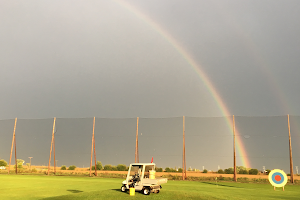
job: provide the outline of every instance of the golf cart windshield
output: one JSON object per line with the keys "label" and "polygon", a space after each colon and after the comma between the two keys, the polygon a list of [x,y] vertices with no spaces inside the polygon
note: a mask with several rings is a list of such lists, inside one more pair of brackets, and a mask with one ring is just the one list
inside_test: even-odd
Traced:
{"label": "golf cart windshield", "polygon": [[130,176],[133,176],[138,174],[139,175],[143,174],[142,173],[142,167],[144,166],[140,165],[132,165],[130,171]]}

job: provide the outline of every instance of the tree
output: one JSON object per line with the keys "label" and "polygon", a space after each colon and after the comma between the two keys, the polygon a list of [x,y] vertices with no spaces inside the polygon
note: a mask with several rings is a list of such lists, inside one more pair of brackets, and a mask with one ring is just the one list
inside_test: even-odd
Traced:
{"label": "tree", "polygon": [[97,170],[102,170],[103,168],[102,163],[99,161],[97,161],[96,168],[97,166]]}
{"label": "tree", "polygon": [[122,164],[118,164],[117,166],[117,170],[120,171],[126,171],[127,168],[126,165]]}
{"label": "tree", "polygon": [[243,166],[237,166],[236,169],[238,174],[242,174],[240,172],[241,170],[243,175],[246,170],[247,172],[247,169]]}
{"label": "tree", "polygon": [[76,168],[76,166],[74,165],[70,165],[72,166],[69,166],[68,170],[75,170]]}
{"label": "tree", "polygon": [[221,169],[219,169],[218,172],[220,174],[224,174],[224,171]]}
{"label": "tree", "polygon": [[23,164],[25,161],[21,159],[17,159],[17,165],[23,165]]}
{"label": "tree", "polygon": [[61,170],[66,170],[67,169],[65,165],[62,165],[61,168]]}
{"label": "tree", "polygon": [[234,174],[234,171],[232,167],[231,168],[225,169],[224,172],[226,174]]}
{"label": "tree", "polygon": [[205,170],[204,168],[203,173],[207,173],[208,172],[206,168]]}
{"label": "tree", "polygon": [[250,169],[249,172],[249,174],[256,175],[258,174],[258,170],[256,169]]}
{"label": "tree", "polygon": [[108,164],[104,166],[104,170],[106,170],[111,171],[112,169],[112,165],[110,164]]}
{"label": "tree", "polygon": [[23,164],[25,161],[21,159],[17,159],[17,167],[19,168],[23,168]]}
{"label": "tree", "polygon": [[3,159],[1,159],[0,162],[0,166],[7,166],[7,162]]}
{"label": "tree", "polygon": [[[102,170],[103,168],[102,163],[99,161],[97,161],[96,168],[97,166],[97,170]],[[95,170],[95,166],[92,166],[92,170]]]}
{"label": "tree", "polygon": [[156,172],[162,172],[164,170],[161,168],[156,168],[156,170],[155,168]]}
{"label": "tree", "polygon": [[240,174],[248,174],[248,171],[243,169],[242,169],[237,173]]}
{"label": "tree", "polygon": [[165,172],[171,172],[171,169],[168,167],[166,167],[165,170]]}

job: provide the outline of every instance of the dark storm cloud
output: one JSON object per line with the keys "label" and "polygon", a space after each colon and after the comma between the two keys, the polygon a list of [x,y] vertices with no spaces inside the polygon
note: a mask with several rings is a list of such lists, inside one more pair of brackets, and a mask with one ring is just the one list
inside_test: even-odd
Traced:
{"label": "dark storm cloud", "polygon": [[144,11],[169,30],[188,50],[191,55],[199,62],[210,77],[233,114],[248,115],[274,115],[292,113],[299,114],[299,106],[297,102],[299,98],[296,89],[299,82],[296,77],[299,72],[299,26],[296,19],[299,18],[298,1],[202,1],[172,1],[164,2],[163,7],[158,1],[146,6],[138,1],[132,1],[133,4],[138,4]]}
{"label": "dark storm cloud", "polygon": [[[221,115],[208,90],[203,87],[199,77],[175,49],[148,24],[124,7],[122,3],[105,1],[62,1],[24,2],[23,1],[2,2],[1,13],[1,86],[2,118],[11,118],[16,116],[26,118],[40,118],[58,116],[66,117],[101,116],[105,117],[164,116],[178,116],[182,115],[201,116],[216,116]],[[127,2],[165,28],[189,53],[201,66],[218,90],[232,114],[251,115],[273,115],[300,112],[298,104],[299,96],[296,91],[299,58],[299,27],[296,22],[299,14],[297,10],[297,1],[284,2],[280,1],[186,1],[129,1]],[[280,95],[286,96],[284,100],[279,99]],[[286,110],[287,106],[293,110]]]}
{"label": "dark storm cloud", "polygon": [[[300,114],[299,74],[300,52],[299,1],[192,1],[158,1],[79,1],[31,1],[0,1],[0,118],[48,118],[57,117],[74,118],[95,116],[108,118],[196,116],[210,117],[223,115],[208,89],[193,68],[181,54],[159,32],[140,16],[125,7],[124,2],[131,5],[167,31],[201,67],[216,88],[224,103],[229,109],[230,114],[252,116],[271,115]],[[229,130],[224,118],[209,119],[191,119],[187,132],[188,151],[189,164],[198,166],[206,165],[213,169],[219,164],[219,159],[227,167],[231,166],[231,134],[218,136],[214,144],[210,134],[225,134]],[[181,165],[180,140],[182,118],[169,118],[162,122],[158,119],[141,120],[141,129],[144,133],[141,137],[141,155],[146,162],[152,155],[161,156],[167,156],[165,163],[160,162],[160,166]],[[133,147],[132,138],[122,139],[108,138],[117,133],[123,136],[135,131],[135,119],[122,119],[130,121],[122,124],[120,121],[108,122],[102,119],[101,129],[98,133],[101,144],[96,148],[103,148],[113,144],[113,151],[100,155],[105,164],[118,164],[122,162],[128,165]],[[91,119],[69,121],[64,119],[57,137],[58,153],[84,142],[81,151],[77,151],[73,154],[67,152],[61,160],[71,157],[68,164],[86,164],[90,139],[85,135],[91,132]],[[284,115],[275,131],[269,127],[276,127],[276,120],[268,125],[250,122],[240,125],[241,132],[251,137],[243,139],[249,153],[255,159],[252,163],[258,168],[264,159],[260,153],[265,148],[260,146],[255,150],[257,144],[270,144],[269,135],[278,145],[286,142],[286,135],[278,140],[271,137],[277,131],[286,130],[286,119]],[[39,135],[39,123],[47,136],[51,130],[51,120],[39,121],[18,121],[17,133],[23,142],[20,148],[33,147],[22,154],[23,158],[50,144],[46,137]],[[13,120],[1,120],[1,141],[7,145],[11,138]],[[176,134],[170,138],[165,137],[158,141],[159,147],[148,152],[146,148],[156,143],[159,137],[150,137],[156,134]],[[44,155],[48,152],[48,147],[33,157],[38,164],[43,164]],[[281,147],[284,154],[280,160],[286,164],[287,145]],[[204,152],[200,147],[210,148],[209,154],[204,155],[205,159],[196,152]],[[128,150],[126,156],[119,152],[122,145]],[[224,147],[223,154],[216,152],[213,147]],[[167,145],[172,146],[175,155],[164,149]],[[270,163],[276,164],[269,153],[268,158]],[[73,143],[68,143],[69,134],[73,136]],[[256,136],[263,129],[263,139]],[[1,152],[9,150],[2,144]],[[251,127],[257,127],[253,133]],[[100,149],[101,153],[107,149]],[[215,158],[212,162],[210,156]]]}
{"label": "dark storm cloud", "polygon": [[[8,3],[2,13],[2,22],[4,29],[1,39],[2,67],[1,80],[3,93],[2,100],[3,110],[6,115],[2,118],[10,118],[15,116],[29,118],[36,118],[53,116],[74,117],[90,116],[95,115],[106,117],[125,117],[141,115],[148,116],[162,116],[182,115],[183,108],[190,110],[194,109],[184,104],[196,105],[193,100],[184,100],[183,96],[199,93],[195,86],[191,84],[196,77],[183,59],[176,53],[174,49],[146,24],[138,19],[125,9],[111,2],[107,3],[88,3],[78,2],[72,5],[67,0],[64,4],[44,2],[33,5],[21,2],[16,4]],[[190,84],[192,91],[186,89]],[[170,107],[178,108],[171,111]]]}

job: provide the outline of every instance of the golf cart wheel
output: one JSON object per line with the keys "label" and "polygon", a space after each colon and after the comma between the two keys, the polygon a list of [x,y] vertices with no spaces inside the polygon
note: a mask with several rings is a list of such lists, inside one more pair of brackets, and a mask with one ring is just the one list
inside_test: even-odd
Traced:
{"label": "golf cart wheel", "polygon": [[145,187],[143,190],[143,194],[146,195],[150,195],[150,188],[149,187]]}
{"label": "golf cart wheel", "polygon": [[127,190],[126,186],[124,184],[121,188],[122,193],[123,192],[126,192]]}

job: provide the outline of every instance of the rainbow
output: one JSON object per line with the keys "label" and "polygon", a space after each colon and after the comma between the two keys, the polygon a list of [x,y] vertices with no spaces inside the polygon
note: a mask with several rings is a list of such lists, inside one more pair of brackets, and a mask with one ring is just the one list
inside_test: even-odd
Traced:
{"label": "rainbow", "polygon": [[[196,62],[188,53],[172,36],[172,35],[162,28],[162,27],[136,8],[127,2],[120,0],[114,0],[117,4],[134,14],[137,17],[142,20],[153,28],[153,30],[160,34],[169,44],[173,46],[173,47],[186,61],[193,69],[197,73],[201,80],[208,90],[212,96],[216,103],[222,115],[226,117],[226,121],[231,132],[233,133],[233,125],[229,110],[228,109],[222,100],[221,96],[218,93],[216,89],[211,82],[208,77],[201,69],[200,65],[196,63]],[[246,153],[245,148],[240,137],[236,137],[237,156],[241,157],[242,166],[249,168],[251,167]],[[237,135],[239,135],[237,129],[235,129]]]}
{"label": "rainbow", "polygon": [[[245,30],[241,28],[244,24],[239,24],[236,17],[226,10],[226,7],[219,5],[221,4],[215,3],[214,8],[218,9],[218,13],[220,13],[223,15],[221,16],[225,18],[225,21],[230,21],[227,26],[231,26],[242,40],[244,44],[249,51],[250,54],[255,62],[259,65],[263,75],[267,78],[265,82],[269,85],[269,88],[272,92],[277,98],[274,100],[278,99],[281,106],[281,112],[289,112],[285,114],[287,114],[293,110],[288,106],[288,98],[287,100],[285,93],[284,95],[284,90],[278,82],[276,81],[275,76],[270,68],[270,64],[267,61],[262,55],[263,55],[260,51],[260,50],[257,46],[257,45],[251,37]],[[282,91],[280,92],[277,91]]]}
{"label": "rainbow", "polygon": [[[222,7],[218,4],[214,4],[216,9],[217,8],[219,13],[222,13],[222,16],[226,18],[226,21],[231,21],[228,25],[232,27],[238,34],[249,51],[254,61],[259,65],[263,75],[264,75],[266,79],[265,83],[266,82],[269,86],[270,91],[277,97],[273,100],[278,100],[281,107],[281,112],[287,114],[291,112],[293,112],[293,110],[289,105],[289,101],[287,97],[287,95],[285,95],[285,91],[275,78],[276,78],[270,67],[271,66],[269,62],[262,56],[263,54],[260,50],[255,42],[250,36],[250,35],[245,32],[242,28],[243,24],[239,24],[236,17],[232,16],[232,14],[231,13],[227,11],[225,7]],[[300,126],[296,122],[292,128],[291,126],[291,133],[295,133],[300,135]],[[299,144],[300,141],[300,137],[297,137],[293,138],[293,136],[291,140],[296,139]]]}

